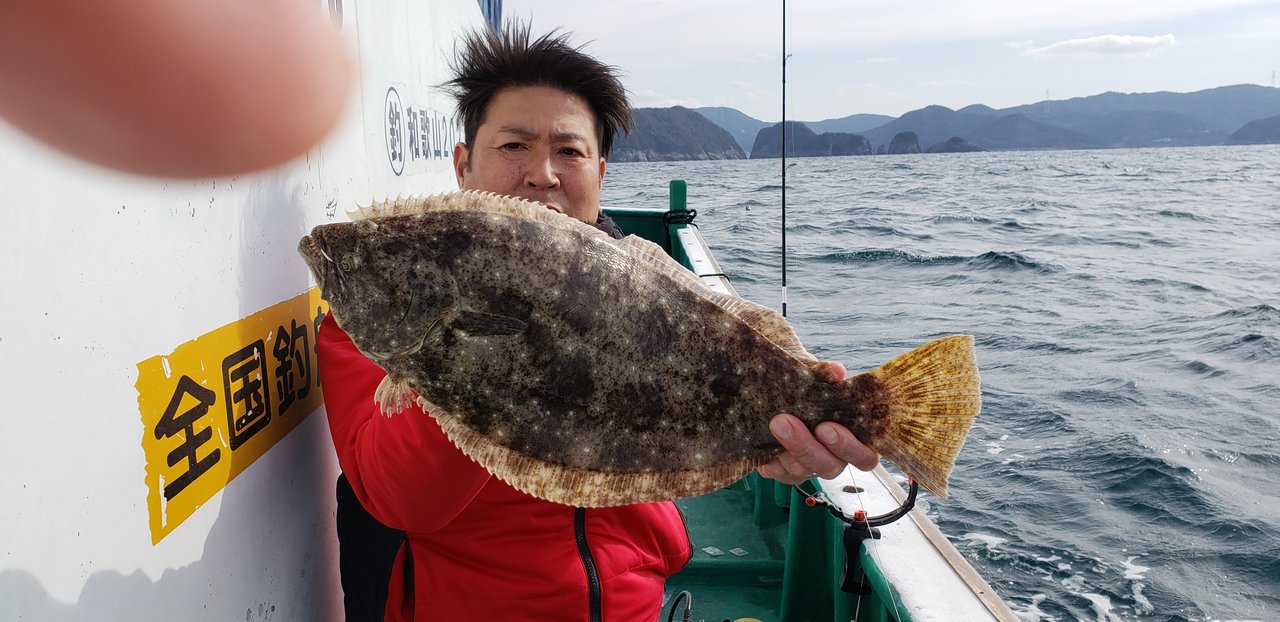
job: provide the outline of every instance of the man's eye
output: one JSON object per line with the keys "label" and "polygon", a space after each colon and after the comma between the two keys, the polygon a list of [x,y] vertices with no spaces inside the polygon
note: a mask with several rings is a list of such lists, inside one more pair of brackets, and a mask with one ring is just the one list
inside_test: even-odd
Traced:
{"label": "man's eye", "polygon": [[507,150],[518,150],[524,147],[523,143],[511,142],[505,144],[501,146],[502,149]]}
{"label": "man's eye", "polygon": [[567,156],[577,157],[581,157],[584,155],[579,149],[569,147],[565,147],[560,150],[561,154]]}

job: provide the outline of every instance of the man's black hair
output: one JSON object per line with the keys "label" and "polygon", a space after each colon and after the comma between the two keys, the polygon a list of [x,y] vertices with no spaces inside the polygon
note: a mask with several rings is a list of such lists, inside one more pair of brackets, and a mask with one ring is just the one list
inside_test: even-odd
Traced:
{"label": "man's black hair", "polygon": [[499,91],[512,87],[547,86],[573,94],[585,100],[594,116],[601,157],[608,158],[615,136],[620,130],[625,136],[634,126],[631,108],[615,67],[604,64],[569,44],[567,35],[553,31],[531,42],[530,25],[512,20],[502,34],[488,28],[464,36],[451,64],[454,78],[441,85],[455,97],[464,126],[464,141],[469,151],[473,148],[476,134],[485,117],[490,102]]}

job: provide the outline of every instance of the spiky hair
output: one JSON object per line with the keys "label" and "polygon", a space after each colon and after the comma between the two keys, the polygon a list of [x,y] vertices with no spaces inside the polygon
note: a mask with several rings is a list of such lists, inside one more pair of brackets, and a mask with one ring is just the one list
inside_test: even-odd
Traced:
{"label": "spiky hair", "polygon": [[576,95],[586,101],[594,117],[601,156],[608,159],[615,135],[629,133],[634,125],[630,104],[615,67],[603,63],[569,44],[567,35],[554,30],[532,41],[529,25],[512,19],[502,34],[489,28],[466,35],[460,42],[450,65],[454,78],[442,85],[457,101],[458,114],[463,118],[465,145],[471,151],[479,126],[484,122],[489,104],[500,90],[513,87],[548,86]]}

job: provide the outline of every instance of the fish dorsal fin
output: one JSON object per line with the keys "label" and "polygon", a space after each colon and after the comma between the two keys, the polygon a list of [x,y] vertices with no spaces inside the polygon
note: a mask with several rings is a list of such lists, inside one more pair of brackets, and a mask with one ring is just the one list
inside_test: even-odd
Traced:
{"label": "fish dorsal fin", "polygon": [[631,234],[617,243],[647,265],[687,286],[694,292],[719,306],[749,325],[763,336],[798,360],[808,364],[814,363],[819,360],[806,350],[800,342],[793,329],[783,316],[771,309],[739,297],[712,290],[695,275],[673,259],[657,244]]}
{"label": "fish dorsal fin", "polygon": [[454,192],[433,195],[401,197],[373,203],[368,206],[359,206],[354,210],[347,213],[350,220],[355,221],[368,219],[410,215],[444,211],[475,211],[504,215],[544,223],[562,229],[577,231],[589,236],[598,235],[608,240],[608,235],[592,226],[564,214],[548,208],[539,203],[515,197],[475,190],[463,190]]}

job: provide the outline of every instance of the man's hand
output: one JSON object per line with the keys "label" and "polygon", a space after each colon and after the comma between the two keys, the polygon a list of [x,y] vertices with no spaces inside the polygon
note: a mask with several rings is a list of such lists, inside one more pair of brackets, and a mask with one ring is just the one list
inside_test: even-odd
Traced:
{"label": "man's hand", "polygon": [[[798,484],[814,476],[830,479],[840,474],[848,464],[865,471],[873,469],[879,462],[878,453],[860,442],[846,427],[830,422],[823,422],[816,427],[816,438],[798,418],[783,412],[770,421],[770,430],[787,451],[775,460],[758,468],[759,475],[787,484]],[[844,379],[846,372],[842,364],[834,362],[822,362],[813,366],[812,371],[823,380],[829,382],[839,382]]]}

